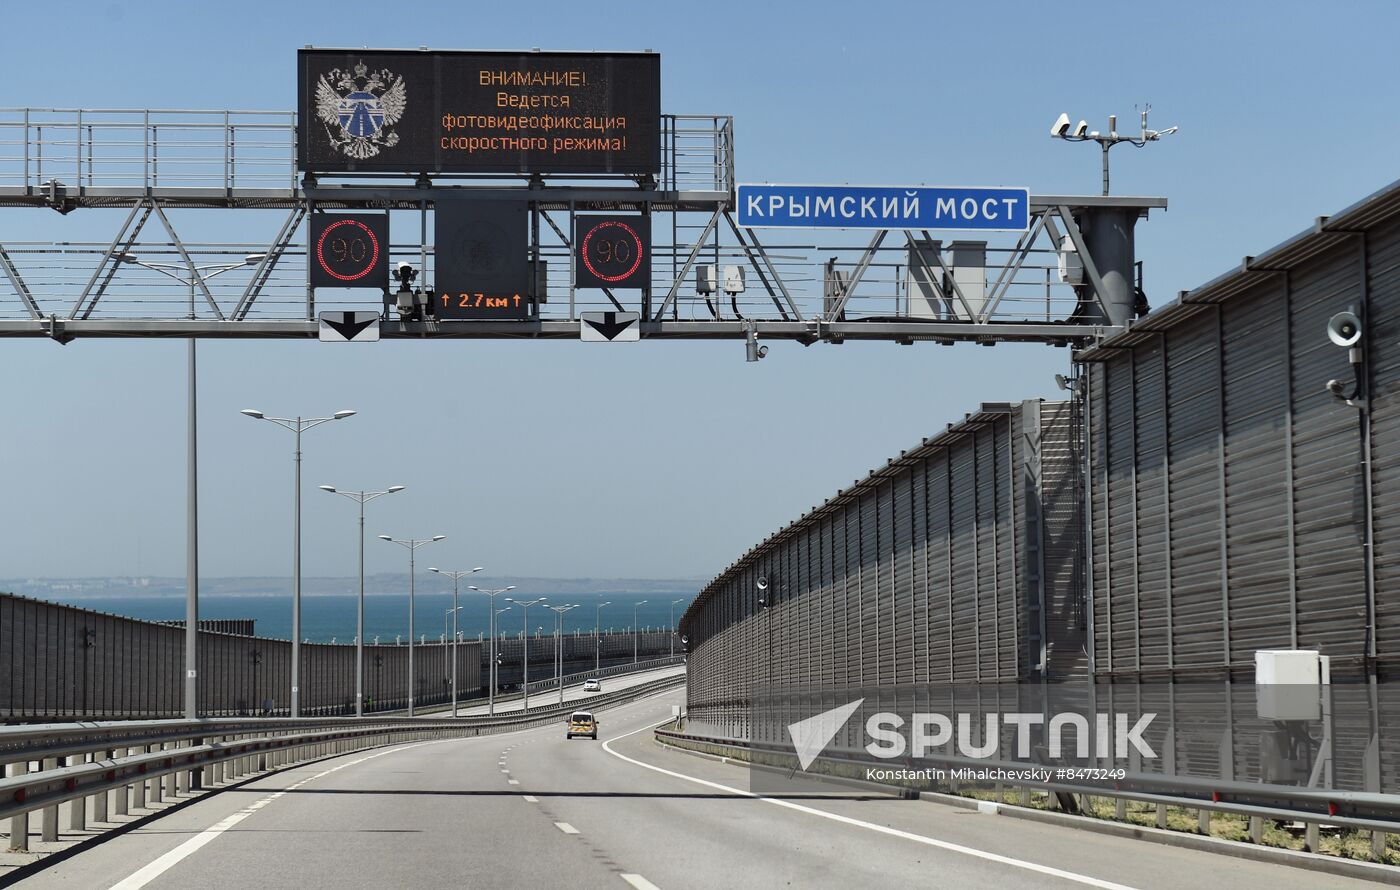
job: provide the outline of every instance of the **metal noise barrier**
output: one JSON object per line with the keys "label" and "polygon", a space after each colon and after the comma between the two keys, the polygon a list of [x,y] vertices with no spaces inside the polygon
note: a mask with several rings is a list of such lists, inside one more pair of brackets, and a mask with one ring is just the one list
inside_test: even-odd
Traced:
{"label": "metal noise barrier", "polygon": [[[230,777],[271,769],[283,764],[399,742],[474,736],[546,725],[579,706],[579,702],[568,703],[532,709],[515,717],[463,718],[444,720],[366,718],[186,720],[60,724],[0,729],[0,761],[11,763],[92,755],[91,761],[0,779],[0,820],[174,773],[212,768]],[[683,673],[588,699],[590,709],[621,704],[685,683]],[[138,753],[115,758],[113,751],[134,748],[146,749]]]}

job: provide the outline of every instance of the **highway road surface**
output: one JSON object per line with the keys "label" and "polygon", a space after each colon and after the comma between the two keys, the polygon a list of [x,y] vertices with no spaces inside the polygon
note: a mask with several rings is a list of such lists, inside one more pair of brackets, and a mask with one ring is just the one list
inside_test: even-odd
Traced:
{"label": "highway road surface", "polygon": [[[685,665],[672,665],[661,668],[630,674],[617,675],[600,680],[604,692],[615,692],[666,677],[683,675],[686,670]],[[539,692],[530,692],[530,702],[533,709],[558,704],[560,696],[556,688]],[[599,693],[584,693],[582,680],[572,685],[566,683],[563,696],[566,703],[587,700]],[[499,715],[522,710],[523,699],[517,697],[506,700],[496,700],[495,713]],[[459,705],[458,716],[482,716],[488,714],[489,704],[474,704],[470,706]],[[439,718],[450,713],[450,703],[448,707],[434,706],[430,709],[418,709],[418,715]]]}
{"label": "highway road surface", "polygon": [[28,890],[90,888],[299,888],[629,888],[724,890],[728,888],[1023,887],[1171,888],[1206,887],[1345,890],[1369,885],[1351,879],[943,806],[875,795],[769,800],[748,796],[746,768],[657,747],[648,728],[667,718],[683,693],[677,689],[601,712],[600,740],[565,740],[563,725],[491,736],[409,744],[339,756],[285,771],[212,795],[55,864],[22,884]]}

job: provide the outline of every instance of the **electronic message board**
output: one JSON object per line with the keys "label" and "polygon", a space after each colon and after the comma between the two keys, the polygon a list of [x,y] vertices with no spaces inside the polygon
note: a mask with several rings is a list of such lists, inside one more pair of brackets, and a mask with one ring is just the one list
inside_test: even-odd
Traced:
{"label": "electronic message board", "polygon": [[657,174],[660,170],[660,55],[655,53],[580,53],[302,49],[298,53],[298,169],[311,172],[454,173]]}
{"label": "electronic message board", "polygon": [[389,284],[389,222],[387,214],[332,214],[316,213],[311,215],[311,243],[310,282],[312,287],[371,288],[387,291]]}
{"label": "electronic message board", "polygon": [[575,217],[575,284],[579,287],[634,289],[644,288],[649,282],[651,262],[650,245],[650,218],[641,215],[619,216],[586,215]]}
{"label": "electronic message board", "polygon": [[530,315],[530,265],[528,251],[527,210],[525,201],[493,200],[438,200],[435,210],[435,314],[440,319],[524,319]]}

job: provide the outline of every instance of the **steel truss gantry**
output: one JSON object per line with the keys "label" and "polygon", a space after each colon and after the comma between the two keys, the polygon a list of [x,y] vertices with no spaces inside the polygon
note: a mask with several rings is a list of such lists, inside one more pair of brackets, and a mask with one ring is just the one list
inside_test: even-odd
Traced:
{"label": "steel truss gantry", "polygon": [[[316,338],[319,310],[379,308],[384,338],[578,339],[582,311],[639,311],[641,337],[660,339],[789,339],[806,344],[852,340],[974,342],[1029,341],[1081,346],[1115,331],[1132,319],[1122,308],[1138,286],[1132,254],[1132,227],[1165,199],[1111,196],[1032,196],[1029,229],[996,243],[972,242],[982,263],[955,265],[962,242],[942,243],[926,231],[882,230],[859,242],[848,233],[820,229],[821,242],[776,243],[774,233],[740,227],[735,220],[733,122],[729,117],[666,115],[663,120],[663,168],[659,178],[571,180],[556,178],[421,177],[411,182],[338,176],[335,181],[296,176],[293,116],[287,113],[54,110],[0,110],[0,207],[56,210],[76,217],[121,218],[114,235],[101,241],[23,241],[0,226],[0,337],[49,337],[62,342],[81,337]],[[544,263],[546,295],[526,321],[404,321],[390,311],[390,294],[311,290],[307,282],[306,217],[323,211],[388,210],[394,222],[389,252],[434,276],[429,217],[439,199],[465,197],[528,201],[531,255]],[[639,212],[653,217],[652,280],[640,294],[575,288],[571,236],[575,216],[597,211]],[[260,240],[195,241],[192,230],[231,219],[212,210],[240,210],[268,233]],[[739,292],[698,293],[700,266],[739,266],[747,284]],[[154,264],[178,273],[150,274]]]}

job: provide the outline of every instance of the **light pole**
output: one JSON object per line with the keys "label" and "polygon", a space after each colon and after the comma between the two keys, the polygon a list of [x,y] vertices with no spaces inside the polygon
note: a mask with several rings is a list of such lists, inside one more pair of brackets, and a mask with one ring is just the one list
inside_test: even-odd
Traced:
{"label": "light pole", "polygon": [[[493,637],[491,644],[491,661],[489,667],[489,686],[488,690],[489,700],[489,714],[494,715],[494,695],[498,673],[499,656],[495,654],[496,641]],[[499,621],[499,615],[512,609],[509,605],[500,609],[491,609],[491,617],[494,623]]]}
{"label": "light pole", "polygon": [[595,604],[595,673],[599,673],[601,669],[600,666],[601,641],[600,630],[600,611],[602,607],[610,605],[610,602],[600,602]]}
{"label": "light pole", "polygon": [[359,506],[359,589],[357,617],[356,654],[356,717],[363,717],[364,637],[365,573],[364,557],[365,531],[365,503],[378,497],[404,490],[404,485],[394,485],[383,491],[357,491],[341,490],[329,485],[320,485],[320,489],[330,493],[343,495],[357,502]]}
{"label": "light pole", "polygon": [[522,639],[523,657],[522,661],[523,673],[522,685],[523,699],[523,712],[528,714],[528,607],[545,602],[547,596],[528,601],[524,601],[507,598],[507,602],[511,602],[515,605],[522,607],[523,622],[522,627]]}
{"label": "light pole", "polygon": [[414,628],[415,560],[416,550],[423,545],[445,539],[445,535],[436,535],[428,539],[396,539],[386,535],[379,535],[380,539],[403,546],[410,551],[409,629],[408,674],[408,716],[414,716],[414,694],[416,678],[414,672]]}
{"label": "light pole", "polygon": [[447,611],[452,617],[451,673],[452,701],[452,715],[455,719],[458,715],[457,653],[457,613],[462,607],[458,605],[459,585],[460,579],[482,570],[482,567],[476,567],[470,570],[460,571],[446,571],[430,566],[430,572],[436,573],[452,579],[454,585],[453,592],[453,607]]}
{"label": "light pole", "polygon": [[[188,339],[187,362],[187,590],[185,626],[186,678],[184,693],[185,719],[197,719],[198,613],[197,383],[196,339],[192,336]],[[117,256],[116,260],[152,270],[187,285],[189,289],[189,319],[195,319],[195,286],[222,273],[256,264],[264,259],[265,254],[252,254],[245,256],[242,262],[201,266],[148,263],[125,251]],[[187,279],[175,273],[178,268],[193,273]]]}
{"label": "light pole", "polygon": [[674,658],[674,644],[676,635],[674,617],[674,605],[684,602],[684,598],[680,598],[675,600],[671,601],[670,608],[670,656]]}
{"label": "light pole", "polygon": [[294,515],[294,571],[290,716],[300,717],[300,695],[299,691],[301,631],[301,465],[302,461],[301,436],[303,432],[328,422],[347,418],[356,414],[353,410],[336,411],[331,417],[319,418],[282,418],[266,416],[262,411],[255,409],[243,409],[241,413],[255,419],[269,421],[295,434]]}
{"label": "light pole", "polygon": [[472,585],[468,589],[488,596],[490,604],[488,628],[491,634],[488,670],[488,715],[494,715],[494,692],[496,684],[497,668],[495,651],[496,643],[496,616],[502,612],[508,611],[509,607],[497,611],[494,605],[496,595],[516,589],[514,585],[499,589],[484,589]]}
{"label": "light pole", "polygon": [[634,638],[634,665],[638,663],[639,639],[639,630],[637,624],[637,610],[639,606],[648,602],[647,599],[634,603],[634,618],[632,627]]}
{"label": "light pole", "polygon": [[562,641],[563,637],[562,628],[562,617],[564,613],[578,607],[578,603],[558,606],[545,606],[556,613],[556,660],[559,696],[559,703],[563,705],[563,686],[562,682],[563,674]]}

